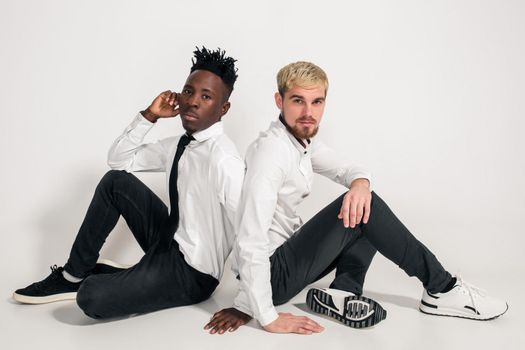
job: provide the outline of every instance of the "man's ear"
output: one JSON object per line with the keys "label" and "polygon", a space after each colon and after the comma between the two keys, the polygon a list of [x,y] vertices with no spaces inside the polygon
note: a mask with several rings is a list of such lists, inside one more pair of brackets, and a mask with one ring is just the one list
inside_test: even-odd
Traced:
{"label": "man's ear", "polygon": [[227,113],[230,107],[230,103],[231,102],[228,101],[224,102],[221,108],[221,118]]}
{"label": "man's ear", "polygon": [[283,102],[281,94],[278,92],[276,92],[275,95],[274,94],[276,104],[279,109],[282,110]]}

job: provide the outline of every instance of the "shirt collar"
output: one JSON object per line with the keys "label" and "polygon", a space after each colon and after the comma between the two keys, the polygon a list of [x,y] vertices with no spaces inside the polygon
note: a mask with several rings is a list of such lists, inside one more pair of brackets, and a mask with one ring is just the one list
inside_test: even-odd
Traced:
{"label": "shirt collar", "polygon": [[222,121],[218,121],[210,126],[206,129],[198,131],[192,134],[191,136],[193,136],[196,141],[200,143],[205,141],[215,136],[216,136],[220,135],[224,133],[224,129]]}
{"label": "shirt collar", "polygon": [[305,154],[309,152],[311,147],[311,139],[301,140],[296,138],[288,129],[289,128],[285,123],[284,119],[280,114],[279,116],[279,120],[273,122],[272,124],[276,127],[284,131],[285,133],[289,138],[292,143],[298,150],[301,154]]}

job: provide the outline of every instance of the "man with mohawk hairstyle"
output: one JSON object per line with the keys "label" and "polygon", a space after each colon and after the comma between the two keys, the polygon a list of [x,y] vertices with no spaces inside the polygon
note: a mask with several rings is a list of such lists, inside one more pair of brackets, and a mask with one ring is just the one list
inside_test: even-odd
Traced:
{"label": "man with mohawk hairstyle", "polygon": [[[224,133],[221,120],[230,108],[229,98],[237,78],[235,60],[219,49],[212,51],[204,48],[195,50],[193,64],[181,92],[164,91],[156,97],[148,108],[138,114],[110,148],[107,161],[111,169],[100,181],[64,267],[53,266],[51,274],[46,279],[15,291],[13,298],[22,303],[38,304],[75,298],[81,309],[92,318],[118,317],[202,302],[213,293],[223,273],[224,263],[230,252],[234,240],[233,219],[237,207],[244,175],[244,163],[234,144]],[[145,254],[137,264],[126,269],[104,261],[97,261],[101,247],[117,222],[121,214]],[[173,117],[180,115],[185,134],[166,138],[154,143],[143,143],[144,137],[159,119]],[[169,194],[170,210],[150,189],[131,173],[136,171],[165,172]]]}

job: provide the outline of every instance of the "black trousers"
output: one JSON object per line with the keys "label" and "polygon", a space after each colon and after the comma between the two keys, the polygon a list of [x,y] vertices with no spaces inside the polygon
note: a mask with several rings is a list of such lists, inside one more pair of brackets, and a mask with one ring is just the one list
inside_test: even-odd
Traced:
{"label": "black trousers", "polygon": [[[167,206],[149,188],[133,175],[124,171],[111,170],[104,175],[96,189],[85,218],[76,237],[67,262],[63,268],[73,276],[84,278],[77,294],[77,303],[88,316],[95,318],[119,317],[137,313],[144,313],[172,307],[194,304],[207,299],[218,285],[218,281],[213,277],[197,270],[187,264],[175,241],[168,249],[159,246],[159,232],[162,224],[168,216]],[[94,268],[102,246],[121,215],[125,219],[131,231],[145,254],[137,264],[127,270],[112,274],[90,275],[90,271]]]}
{"label": "black trousers", "polygon": [[376,193],[372,191],[371,212],[367,225],[362,223],[352,228],[345,228],[338,216],[342,204],[344,193],[302,226],[295,234],[278,248],[270,258],[273,301],[275,305],[280,305],[290,300],[309,284],[320,279],[336,268],[336,277],[329,287],[361,294],[366,273],[377,251],[396,264],[410,276],[416,276],[429,292],[439,292],[450,282],[452,277],[442,266],[433,254],[420,242],[415,238],[393,213],[387,205]]}

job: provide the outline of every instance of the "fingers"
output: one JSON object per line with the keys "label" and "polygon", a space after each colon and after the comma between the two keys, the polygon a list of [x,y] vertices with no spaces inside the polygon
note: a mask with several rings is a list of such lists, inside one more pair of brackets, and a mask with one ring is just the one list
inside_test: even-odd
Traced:
{"label": "fingers", "polygon": [[325,329],[319,324],[313,320],[305,316],[297,316],[289,315],[286,323],[290,326],[289,332],[290,331],[294,333],[306,334],[315,332],[316,333],[320,332]]}
{"label": "fingers", "polygon": [[227,329],[231,327],[230,322],[228,318],[223,316],[224,315],[220,315],[216,317],[214,316],[210,322],[206,325],[204,329],[206,330],[210,330],[209,334],[214,334],[216,333],[223,334],[226,330]]}
{"label": "fingers", "polygon": [[174,107],[178,104],[177,101],[177,94],[175,92],[171,92],[170,94],[166,96],[166,100],[169,105],[173,107]]}
{"label": "fingers", "polygon": [[313,332],[304,328],[299,328],[298,330],[293,333],[308,335],[311,335],[312,333]]}
{"label": "fingers", "polygon": [[160,95],[161,97],[165,99],[165,98],[170,97],[168,96],[172,93],[171,90],[165,90],[167,91],[163,91]]}
{"label": "fingers", "polygon": [[180,111],[179,112],[179,108],[175,108],[177,109],[174,109],[171,115],[171,117],[175,117],[175,116],[179,115]]}
{"label": "fingers", "polygon": [[220,319],[221,321],[223,314],[223,310],[216,312],[211,318],[209,322],[205,325],[204,329],[207,330],[213,328]]}
{"label": "fingers", "polygon": [[365,202],[365,207],[364,205],[365,210],[364,212],[363,223],[366,224],[367,224],[370,216],[371,208],[371,195]]}
{"label": "fingers", "polygon": [[303,317],[296,317],[296,321],[295,326],[293,331],[294,333],[303,334],[309,334],[322,332],[324,329],[322,326],[313,320],[305,316],[301,316]]}
{"label": "fingers", "polygon": [[210,334],[216,334],[214,333],[223,334],[227,331],[225,330],[227,330],[233,326],[233,324],[235,323],[228,319],[224,319],[216,323],[212,329],[211,328]]}
{"label": "fingers", "polygon": [[278,318],[269,324],[263,327],[267,331],[274,333],[287,333],[308,334],[323,332],[324,328],[322,326],[313,320],[305,316],[295,316],[289,313],[279,313]]}
{"label": "fingers", "polygon": [[349,191],[344,197],[342,205],[339,213],[338,218],[343,220],[345,228],[349,227],[354,228],[362,222],[366,224],[369,220],[371,203],[371,195],[358,194]]}
{"label": "fingers", "polygon": [[242,324],[241,322],[237,322],[236,324],[229,328],[228,332],[229,330],[229,332],[233,332],[237,330]]}
{"label": "fingers", "polygon": [[356,218],[356,224],[358,225],[360,224],[363,217],[364,211],[365,202],[364,200],[360,200],[357,205]]}
{"label": "fingers", "polygon": [[348,227],[350,222],[349,218],[350,206],[350,199],[348,195],[345,195],[343,199],[342,207],[338,216],[339,219],[343,219],[343,223],[346,228]]}
{"label": "fingers", "polygon": [[357,211],[358,203],[354,200],[353,199],[350,203],[350,227],[353,228],[355,227],[356,223],[357,215]]}
{"label": "fingers", "polygon": [[221,321],[215,325],[213,329],[210,332],[210,334],[216,334],[214,333],[223,334],[227,331],[232,332],[238,329],[243,323],[242,321],[236,320],[227,319],[222,321]]}
{"label": "fingers", "polygon": [[303,326],[303,328],[316,333],[323,331],[324,329],[320,324],[313,320],[307,317],[304,318],[306,318],[305,323]]}
{"label": "fingers", "polygon": [[174,109],[178,104],[177,101],[177,94],[174,92],[168,91],[165,93],[163,93],[163,97],[162,97],[165,104],[166,104]]}
{"label": "fingers", "polygon": [[236,330],[241,326],[249,321],[249,318],[241,316],[248,316],[240,312],[235,310],[230,308],[231,309],[225,309],[215,313],[212,317],[208,323],[203,329],[208,330],[210,334],[223,334],[227,331],[232,332]]}

